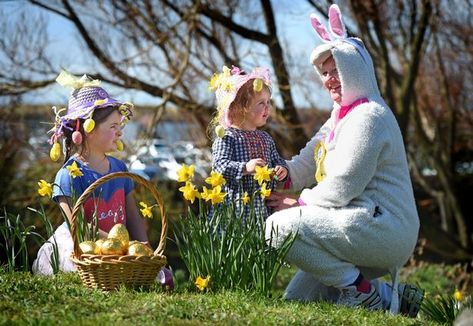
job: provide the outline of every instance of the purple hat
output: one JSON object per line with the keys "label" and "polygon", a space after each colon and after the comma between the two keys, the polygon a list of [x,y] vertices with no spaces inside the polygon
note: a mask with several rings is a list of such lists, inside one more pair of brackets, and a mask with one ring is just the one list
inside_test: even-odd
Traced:
{"label": "purple hat", "polygon": [[58,114],[66,109],[58,110],[58,113],[54,107],[56,118],[55,125],[52,130],[53,134],[51,141],[55,142],[58,138],[62,136],[62,129],[67,128],[71,129],[70,123],[78,119],[88,120],[93,118],[94,110],[109,107],[118,107],[123,117],[123,121],[127,122],[132,115],[133,104],[126,102],[120,102],[115,99],[111,98],[107,92],[103,88],[99,87],[100,81],[90,79],[85,75],[78,79],[63,70],[55,81],[64,86],[68,86],[73,88],[69,101],[66,114],[61,116]]}
{"label": "purple hat", "polygon": [[[68,104],[67,112],[66,109],[57,110],[54,106],[55,120],[54,127],[49,131],[53,133],[49,141],[54,146],[50,153],[51,158],[56,161],[60,155],[59,142],[64,133],[63,128],[79,131],[80,118],[83,121],[83,130],[88,133],[94,129],[95,124],[93,117],[95,110],[110,107],[117,107],[122,116],[122,124],[126,123],[132,115],[133,104],[126,102],[120,102],[110,97],[108,93],[103,88],[99,87],[100,81],[91,79],[85,75],[79,79],[63,70],[55,80],[63,86],[73,88]],[[72,134],[74,143],[79,144],[82,142],[82,136]],[[66,112],[63,116],[59,114],[64,111]]]}

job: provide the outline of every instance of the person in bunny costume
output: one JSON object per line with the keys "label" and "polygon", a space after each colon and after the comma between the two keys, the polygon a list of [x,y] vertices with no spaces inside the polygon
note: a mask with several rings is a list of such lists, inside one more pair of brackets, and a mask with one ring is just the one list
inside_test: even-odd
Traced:
{"label": "person in bunny costume", "polygon": [[[412,317],[416,316],[423,298],[423,291],[411,285],[399,283],[398,272],[412,254],[418,237],[419,223],[402,136],[394,115],[380,95],[371,58],[360,39],[347,37],[341,14],[337,4],[329,8],[329,32],[315,15],[311,15],[311,24],[324,43],[313,50],[310,60],[334,102],[331,116],[300,153],[287,162],[293,190],[302,190],[299,197],[274,192],[268,200],[268,205],[277,211],[266,220],[266,230],[278,229],[278,240],[282,241],[288,234],[297,232],[297,237],[285,259],[300,268],[286,289],[285,298],[306,301],[323,300],[353,307],[363,307],[370,310],[389,310],[392,314],[401,313]],[[391,274],[391,283],[379,281],[375,278]]]}

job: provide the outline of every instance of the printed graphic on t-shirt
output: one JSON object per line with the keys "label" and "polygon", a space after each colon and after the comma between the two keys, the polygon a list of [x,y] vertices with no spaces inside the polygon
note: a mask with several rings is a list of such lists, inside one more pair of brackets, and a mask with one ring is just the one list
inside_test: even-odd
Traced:
{"label": "printed graphic on t-shirt", "polygon": [[102,198],[97,197],[93,198],[93,197],[88,198],[84,205],[84,210],[85,216],[90,217],[90,220],[94,216],[96,216],[100,227],[103,231],[108,232],[114,225],[118,223],[125,224],[126,217],[125,204],[125,193],[123,189],[117,189],[113,194],[107,201]]}

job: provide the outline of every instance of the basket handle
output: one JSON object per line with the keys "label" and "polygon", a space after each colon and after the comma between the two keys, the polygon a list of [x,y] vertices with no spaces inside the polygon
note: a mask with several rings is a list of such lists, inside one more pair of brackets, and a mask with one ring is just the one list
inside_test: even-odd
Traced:
{"label": "basket handle", "polygon": [[77,226],[76,223],[77,216],[83,204],[89,196],[97,187],[110,180],[116,178],[130,178],[134,181],[145,186],[150,191],[160,208],[162,223],[162,227],[159,244],[157,248],[154,252],[154,255],[161,255],[164,253],[166,242],[166,236],[168,227],[167,223],[167,219],[165,215],[165,210],[163,201],[156,188],[152,183],[140,176],[129,172],[113,172],[98,179],[87,188],[78,199],[73,208],[71,222],[71,233],[74,245],[74,255],[79,258],[82,253],[79,246],[76,231]]}

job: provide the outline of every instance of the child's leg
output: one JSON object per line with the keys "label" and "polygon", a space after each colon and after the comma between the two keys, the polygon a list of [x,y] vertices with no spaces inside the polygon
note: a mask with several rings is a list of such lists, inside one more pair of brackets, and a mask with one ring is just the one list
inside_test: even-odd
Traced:
{"label": "child's leg", "polygon": [[70,232],[65,223],[59,226],[51,237],[41,247],[38,252],[37,256],[32,265],[32,270],[34,274],[47,275],[53,275],[52,259],[53,259],[54,246],[57,246],[59,258],[58,264],[61,271],[68,272],[75,271],[77,268],[75,264],[70,260],[70,255],[73,250],[73,241]]}

